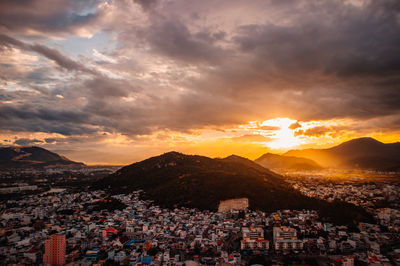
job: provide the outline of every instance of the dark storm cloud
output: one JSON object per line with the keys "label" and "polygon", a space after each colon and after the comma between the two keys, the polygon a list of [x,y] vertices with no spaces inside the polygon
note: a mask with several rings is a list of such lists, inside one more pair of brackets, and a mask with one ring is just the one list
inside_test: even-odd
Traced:
{"label": "dark storm cloud", "polygon": [[58,110],[54,108],[29,105],[0,105],[0,128],[3,130],[8,130],[20,132],[28,131],[35,132],[46,132],[50,133],[53,132],[65,135],[80,134],[89,134],[97,131],[89,123],[90,116],[80,111],[66,110]]}
{"label": "dark storm cloud", "polygon": [[400,10],[400,5],[398,1],[373,1],[365,7],[361,8],[340,4],[336,2],[310,2],[303,11],[307,13],[290,25],[277,25],[269,23],[262,25],[247,25],[240,28],[235,40],[243,51],[252,55],[257,59],[258,66],[266,70],[275,69],[294,74],[303,72],[318,71],[328,74],[334,74],[340,77],[366,77],[398,75],[400,71],[400,41],[398,17]]}
{"label": "dark storm cloud", "polygon": [[260,114],[284,115],[306,120],[347,117],[364,118],[386,115],[399,112],[400,86],[398,82],[400,74],[400,28],[399,19],[400,3],[396,1],[372,1],[360,8],[338,1],[326,2],[306,1],[297,8],[296,4],[291,2],[288,6],[292,6],[287,14],[288,23],[281,24],[272,22],[256,24],[241,25],[232,35],[232,39],[239,49],[238,55],[240,59],[236,61],[226,57],[222,68],[213,69],[197,87],[209,89],[211,94],[218,92],[222,97],[231,97],[242,103],[255,106],[254,111],[258,109]]}
{"label": "dark storm cloud", "polygon": [[[200,114],[213,107],[206,102],[209,97],[220,99],[230,98],[232,104],[240,103],[248,109],[253,109],[251,114],[240,116],[245,120],[258,113],[257,118],[267,115],[284,115],[306,120],[338,118],[343,117],[367,118],[386,115],[400,111],[399,98],[400,50],[399,5],[398,1],[372,1],[358,7],[341,1],[320,2],[316,1],[283,2],[279,3],[272,1],[269,7],[284,10],[280,16],[289,22],[282,23],[278,20],[253,24],[243,24],[231,31],[225,39],[230,41],[229,49],[218,45],[218,40],[203,36],[214,36],[212,27],[202,29],[201,33],[188,29],[193,21],[179,17],[157,18],[151,17],[153,23],[142,31],[147,33],[143,36],[154,53],[163,55],[174,61],[195,65],[206,63],[214,67],[209,69],[199,69],[202,78],[188,81],[188,90],[202,91],[200,95],[205,103],[192,111]],[[239,1],[232,1],[232,5],[240,6]],[[235,112],[231,106],[225,106],[227,110]],[[236,44],[237,50],[231,49]],[[237,124],[244,121],[237,119]],[[185,100],[192,101],[190,96]],[[193,113],[189,117],[197,117]],[[206,1],[204,5],[211,4]]]}
{"label": "dark storm cloud", "polygon": [[300,95],[293,96],[287,103],[296,109],[302,109],[300,119],[324,119],[350,117],[361,119],[366,119],[400,113],[400,106],[398,103],[400,100],[400,85],[386,87],[374,86],[373,82],[360,81],[359,83],[349,82],[342,87],[313,89],[305,91]]}
{"label": "dark storm cloud", "polygon": [[24,31],[33,30],[43,32],[57,32],[64,34],[68,31],[73,31],[73,30],[83,26],[92,21],[98,16],[94,9],[98,1],[87,0],[61,0],[56,2],[51,0],[21,0],[17,1],[11,0],[2,0],[0,3],[0,27],[2,26],[10,31]]}
{"label": "dark storm cloud", "polygon": [[99,75],[91,79],[86,81],[84,85],[86,87],[90,90],[91,95],[96,98],[106,99],[106,101],[108,97],[128,97],[130,93],[133,93],[139,90],[131,84],[125,80],[118,79],[114,79]]}
{"label": "dark storm cloud", "polygon": [[216,33],[205,31],[194,33],[191,32],[183,22],[178,19],[157,19],[152,25],[140,34],[151,47],[154,52],[166,56],[175,60],[190,64],[205,63],[215,64],[221,60],[227,55],[225,50],[219,47],[216,43],[220,36]]}
{"label": "dark storm cloud", "polygon": [[[285,116],[304,121],[348,117],[366,119],[400,114],[400,30],[399,21],[400,3],[396,1],[371,1],[358,7],[343,1],[234,1],[137,1],[110,1],[98,14],[92,3],[62,1],[61,6],[43,5],[43,10],[31,8],[42,6],[38,1],[24,1],[25,6],[5,0],[9,13],[0,10],[0,24],[17,32],[28,29],[53,32],[63,29],[69,32],[82,29],[96,19],[106,24],[98,26],[113,35],[118,44],[117,48],[109,54],[113,62],[97,66],[107,72],[95,71],[84,64],[69,58],[58,51],[41,44],[32,44],[12,35],[0,35],[0,45],[37,53],[53,61],[60,67],[73,73],[74,77],[56,82],[55,88],[39,90],[37,81],[36,90],[41,94],[27,97],[16,92],[0,95],[0,100],[13,102],[0,107],[0,128],[9,130],[55,132],[66,135],[79,134],[91,134],[97,131],[116,132],[133,137],[165,129],[186,132],[197,129],[233,126],[253,121]],[[41,70],[28,74],[29,79],[46,83]],[[52,104],[51,96],[62,94],[63,99]],[[23,80],[30,88],[34,88],[30,82]],[[59,22],[52,24],[58,15]],[[81,73],[89,74],[83,79]],[[99,74],[108,72],[114,75]],[[299,125],[292,125],[293,130]]]}

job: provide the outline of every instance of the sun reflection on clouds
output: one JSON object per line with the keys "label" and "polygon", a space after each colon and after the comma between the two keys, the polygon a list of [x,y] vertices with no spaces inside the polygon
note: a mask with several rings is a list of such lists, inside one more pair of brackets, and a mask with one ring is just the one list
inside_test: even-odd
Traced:
{"label": "sun reflection on clouds", "polygon": [[298,121],[287,118],[275,118],[269,120],[263,121],[260,125],[265,126],[279,127],[279,129],[273,131],[269,136],[272,140],[264,144],[269,148],[278,150],[281,149],[285,149],[294,147],[303,143],[304,141],[294,135],[294,131],[288,127]]}
{"label": "sun reflection on clouds", "polygon": [[[191,148],[182,150],[197,153],[194,151],[200,151],[209,156],[227,156],[233,153],[254,159],[261,154],[267,152],[280,153],[291,149],[295,149],[313,147],[324,147],[336,144],[342,140],[332,135],[338,127],[344,125],[347,121],[336,121],[332,120],[320,121],[309,121],[305,122],[285,117],[279,117],[271,119],[258,121],[251,121],[246,124],[239,125],[235,127],[222,130],[210,129],[199,131],[195,134],[181,134],[181,137],[186,140],[185,144]],[[169,137],[170,145],[179,149],[181,143],[174,143],[173,139]]]}
{"label": "sun reflection on clouds", "polygon": [[307,121],[306,122],[284,117],[279,117],[262,121],[252,121],[245,125],[238,126],[240,134],[244,131],[249,134],[264,136],[266,141],[262,142],[257,143],[275,152],[281,152],[292,148],[307,147],[312,144],[312,146],[325,146],[331,144],[335,144],[339,141],[334,133],[339,130],[343,130],[351,122],[346,120]]}

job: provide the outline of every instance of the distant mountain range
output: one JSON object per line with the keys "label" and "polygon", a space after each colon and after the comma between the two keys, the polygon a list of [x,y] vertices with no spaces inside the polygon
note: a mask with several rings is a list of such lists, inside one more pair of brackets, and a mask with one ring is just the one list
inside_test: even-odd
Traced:
{"label": "distant mountain range", "polygon": [[244,197],[249,199],[250,208],[267,211],[274,211],[280,209],[318,209],[323,217],[330,217],[335,222],[341,224],[350,223],[354,220],[366,220],[371,217],[363,209],[347,203],[329,203],[325,201],[307,197],[295,190],[277,174],[247,159],[237,156],[232,156],[222,159],[212,159],[207,157],[195,155],[187,155],[175,152],[169,152],[122,168],[115,173],[95,183],[94,188],[108,188],[113,193],[125,193],[136,190],[142,189],[146,192],[145,196],[155,201],[158,205],[171,208],[180,206],[193,207],[201,209],[216,210],[220,201],[235,198],[240,198]]}
{"label": "distant mountain range", "polygon": [[320,170],[323,168],[314,161],[309,159],[296,157],[292,156],[282,156],[277,154],[267,153],[255,160],[255,162],[266,168],[272,169],[283,170],[309,171],[310,170]]}
{"label": "distant mountain range", "polygon": [[86,166],[82,163],[72,161],[65,157],[49,151],[43,148],[32,146],[27,147],[0,147],[0,168],[41,168],[60,167],[58,166],[67,167],[79,167]]}
{"label": "distant mountain range", "polygon": [[353,168],[384,170],[396,170],[400,169],[400,142],[388,144],[385,144],[372,138],[358,138],[343,143],[334,147],[326,149],[316,149],[294,150],[289,151],[282,155],[287,156],[301,157],[312,160],[324,167],[339,168]]}

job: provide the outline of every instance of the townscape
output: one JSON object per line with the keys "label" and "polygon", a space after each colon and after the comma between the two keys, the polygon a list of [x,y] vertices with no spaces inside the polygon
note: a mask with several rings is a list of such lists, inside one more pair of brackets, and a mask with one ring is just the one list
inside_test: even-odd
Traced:
{"label": "townscape", "polygon": [[305,195],[318,198],[329,201],[340,200],[365,208],[370,211],[371,211],[380,206],[389,206],[396,209],[400,209],[400,185],[396,180],[386,181],[363,182],[335,181],[326,180],[322,178],[295,178],[291,177],[285,180],[292,184],[294,188],[300,191]]}
{"label": "townscape", "polygon": [[400,265],[400,0],[255,0],[19,0],[0,0],[0,265],[77,266],[135,265],[298,266],[365,266]]}
{"label": "townscape", "polygon": [[[387,208],[375,210],[377,224],[359,223],[355,226],[336,225],[325,221],[314,210],[282,210],[270,213],[245,209],[222,212],[201,211],[187,208],[164,209],[157,206],[151,201],[142,199],[143,191],[137,191],[129,194],[111,195],[102,190],[73,192],[68,189],[49,193],[30,195],[15,200],[9,199],[1,203],[0,253],[2,264],[23,264],[27,265],[44,263],[52,257],[57,256],[58,261],[70,265],[110,265],[114,264],[133,265],[149,264],[154,265],[221,265],[225,263],[236,265],[267,264],[352,265],[357,264],[388,265],[400,263],[400,216],[398,210]],[[334,195],[339,195],[344,187],[330,188]],[[308,190],[300,189],[305,193],[311,193],[312,187]],[[55,254],[54,247],[61,249]],[[374,196],[369,199],[374,202]]]}
{"label": "townscape", "polygon": [[336,181],[314,176],[296,178],[292,177],[285,180],[293,185],[293,187],[309,197],[315,197],[332,202],[336,200],[343,201],[365,208],[368,212],[373,214],[378,222],[389,229],[396,232],[400,232],[400,184],[396,179],[390,178],[385,178],[379,181],[372,181],[368,180],[364,181]]}
{"label": "townscape", "polygon": [[52,186],[72,186],[77,185],[81,186],[87,185],[96,180],[108,175],[121,167],[113,166],[93,166],[91,167],[72,168],[56,167],[45,169],[25,168],[17,169],[0,169],[0,194],[7,194],[15,192],[21,192],[23,193],[31,191],[35,192],[35,193],[47,191]]}

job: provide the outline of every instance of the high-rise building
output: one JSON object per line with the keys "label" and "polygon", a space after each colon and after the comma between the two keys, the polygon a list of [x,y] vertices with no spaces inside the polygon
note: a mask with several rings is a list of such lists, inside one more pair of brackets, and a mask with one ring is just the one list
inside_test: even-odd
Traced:
{"label": "high-rise building", "polygon": [[50,239],[45,241],[45,253],[43,256],[43,263],[46,265],[63,265],[65,264],[66,242],[66,238],[64,234],[55,234],[50,236]]}

